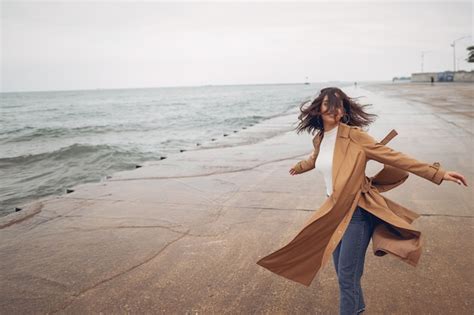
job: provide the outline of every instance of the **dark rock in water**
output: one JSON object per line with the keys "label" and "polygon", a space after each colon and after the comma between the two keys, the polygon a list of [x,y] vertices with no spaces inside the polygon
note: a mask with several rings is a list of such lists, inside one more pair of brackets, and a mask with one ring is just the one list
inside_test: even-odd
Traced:
{"label": "dark rock in water", "polygon": [[234,134],[235,133],[239,132],[237,130],[233,130]]}
{"label": "dark rock in water", "polygon": [[246,127],[242,127],[242,129],[246,129]]}
{"label": "dark rock in water", "polygon": [[160,157],[160,160],[166,159],[166,157],[162,157],[164,156]]}
{"label": "dark rock in water", "polygon": [[229,135],[224,133],[223,135],[224,137]]}
{"label": "dark rock in water", "polygon": [[180,149],[180,153],[181,152],[187,151],[184,149]]}
{"label": "dark rock in water", "polygon": [[212,137],[211,141],[215,141],[217,139],[213,138]]}
{"label": "dark rock in water", "polygon": [[109,175],[108,175],[107,174],[106,179],[109,179],[113,177]]}
{"label": "dark rock in water", "polygon": [[16,207],[14,208],[15,212],[21,211],[22,209],[23,208]]}
{"label": "dark rock in water", "polygon": [[136,165],[135,168],[141,168],[143,166],[139,165]]}
{"label": "dark rock in water", "polygon": [[74,192],[74,190],[72,189],[66,189],[66,194],[68,194]]}
{"label": "dark rock in water", "polygon": [[196,143],[196,146],[200,146],[200,143]]}

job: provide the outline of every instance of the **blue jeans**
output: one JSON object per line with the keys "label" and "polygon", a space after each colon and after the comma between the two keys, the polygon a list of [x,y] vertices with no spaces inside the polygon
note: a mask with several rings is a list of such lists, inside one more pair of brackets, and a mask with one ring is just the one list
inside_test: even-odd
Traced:
{"label": "blue jeans", "polygon": [[376,217],[361,207],[357,206],[342,238],[333,253],[333,259],[338,279],[340,292],[339,305],[340,315],[358,314],[365,310],[365,306],[363,294],[360,281],[363,273],[366,251],[373,232]]}

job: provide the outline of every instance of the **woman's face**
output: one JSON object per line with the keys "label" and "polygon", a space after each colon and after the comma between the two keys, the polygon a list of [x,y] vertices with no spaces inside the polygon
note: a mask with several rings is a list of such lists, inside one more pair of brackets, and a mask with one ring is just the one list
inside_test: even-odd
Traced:
{"label": "woman's face", "polygon": [[[339,123],[339,122],[343,115],[343,110],[340,106],[337,110],[337,112],[332,114],[328,112],[328,104],[329,100],[327,95],[325,95],[325,96],[322,103],[321,108],[323,122],[326,126],[326,124],[331,125]],[[338,96],[337,93],[336,96]]]}

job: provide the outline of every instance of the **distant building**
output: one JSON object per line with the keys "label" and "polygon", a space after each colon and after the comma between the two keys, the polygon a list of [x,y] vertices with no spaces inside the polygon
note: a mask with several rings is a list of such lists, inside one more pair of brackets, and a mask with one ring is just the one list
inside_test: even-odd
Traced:
{"label": "distant building", "polygon": [[412,73],[411,78],[411,82],[431,82],[431,77],[436,82],[474,82],[474,71],[470,71],[468,72],[463,70],[454,72],[453,71],[435,72]]}

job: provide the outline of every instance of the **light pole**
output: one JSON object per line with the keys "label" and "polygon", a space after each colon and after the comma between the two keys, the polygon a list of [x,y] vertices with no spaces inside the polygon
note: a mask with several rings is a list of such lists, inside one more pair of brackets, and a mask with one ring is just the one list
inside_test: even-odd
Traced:
{"label": "light pole", "polygon": [[429,51],[422,51],[421,54],[421,73],[423,73],[424,61],[424,54],[428,52],[431,52]]}
{"label": "light pole", "polygon": [[465,38],[469,38],[471,37],[469,34],[468,36],[464,36],[457,39],[452,42],[451,47],[453,47],[453,67],[455,73],[456,71],[456,62],[455,51],[455,47],[456,41],[458,41]]}

